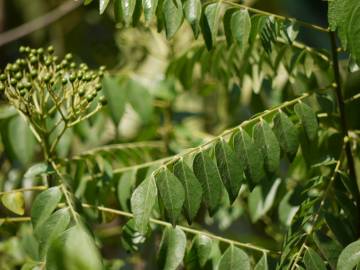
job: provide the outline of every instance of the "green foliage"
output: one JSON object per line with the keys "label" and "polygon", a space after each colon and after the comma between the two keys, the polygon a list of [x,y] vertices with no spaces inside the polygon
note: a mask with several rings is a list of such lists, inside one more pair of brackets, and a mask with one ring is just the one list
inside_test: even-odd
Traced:
{"label": "green foliage", "polygon": [[[114,70],[92,70],[85,64],[78,65],[69,53],[60,62],[51,46],[45,50],[21,47],[22,58],[6,66],[0,77],[1,94],[10,105],[0,105],[1,148],[5,153],[1,158],[0,166],[5,172],[0,174],[2,214],[1,222],[0,266],[28,269],[119,269],[123,266],[134,268],[144,264],[146,268],[169,269],[352,269],[359,266],[359,195],[356,175],[359,162],[357,113],[351,104],[359,98],[357,94],[345,100],[343,96],[358,74],[346,69],[346,59],[337,66],[338,49],[332,41],[332,53],[302,44],[295,38],[306,27],[332,35],[331,31],[318,26],[261,11],[233,2],[203,2],[196,0],[142,0],[99,0],[101,15],[113,5],[113,15],[120,30],[115,37],[119,46],[129,47]],[[329,2],[329,21],[331,30],[337,30],[343,45],[351,55],[351,61],[359,61],[359,30],[357,21],[360,8],[356,1],[333,1]],[[168,42],[155,32],[155,18],[157,31],[164,31]],[[20,227],[14,222],[26,222]],[[101,90],[105,97],[97,97]],[[129,61],[127,55],[136,58]]]}

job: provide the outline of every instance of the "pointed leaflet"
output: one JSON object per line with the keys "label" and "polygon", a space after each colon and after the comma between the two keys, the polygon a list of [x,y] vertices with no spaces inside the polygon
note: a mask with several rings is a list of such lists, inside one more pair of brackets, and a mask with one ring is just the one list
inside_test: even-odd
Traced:
{"label": "pointed leaflet", "polygon": [[235,270],[239,269],[244,270],[250,270],[251,268],[250,264],[250,260],[248,256],[245,252],[238,248],[233,246],[234,245],[230,245],[227,249],[223,255],[220,260],[218,269],[221,270]]}
{"label": "pointed leaflet", "polygon": [[180,214],[185,200],[185,192],[183,187],[179,180],[166,168],[161,168],[159,172],[155,176],[155,180],[159,193],[160,197],[162,201],[168,217],[169,217],[172,224],[175,225]]}
{"label": "pointed leaflet", "polygon": [[246,175],[252,183],[258,183],[264,177],[263,162],[263,158],[260,151],[253,143],[250,136],[241,128],[240,131],[235,134],[233,138],[233,143],[236,154],[238,158],[245,167]]}
{"label": "pointed leaflet", "polygon": [[99,11],[101,15],[103,12],[104,12],[110,1],[111,0],[99,0]]}
{"label": "pointed leaflet", "polygon": [[25,210],[24,207],[24,196],[22,192],[12,192],[10,193],[6,193],[1,196],[1,201],[4,206],[9,210],[14,213],[18,215],[23,215]]}
{"label": "pointed leaflet", "polygon": [[158,4],[158,0],[142,0],[142,4],[144,12],[145,24],[148,25],[149,25],[156,11],[157,6]]}
{"label": "pointed leaflet", "polygon": [[70,222],[70,216],[68,207],[63,209],[60,209],[53,213],[50,217],[34,230],[34,234],[38,241],[40,246],[40,257],[43,259],[51,242],[67,229]]}
{"label": "pointed leaflet", "polygon": [[200,234],[195,237],[191,248],[189,256],[187,259],[191,261],[195,260],[199,263],[200,267],[204,267],[210,256],[212,249],[212,241],[209,237]]}
{"label": "pointed leaflet", "polygon": [[168,270],[176,270],[181,263],[183,259],[185,253],[186,243],[186,235],[181,229],[168,227],[164,231],[160,246],[158,263],[159,265],[159,269]]}
{"label": "pointed leaflet", "polygon": [[277,179],[271,186],[267,185],[259,185],[254,188],[250,194],[248,198],[249,212],[251,219],[252,222],[255,222],[269,211],[273,204],[275,199],[276,194],[281,182],[281,179]]}
{"label": "pointed leaflet", "polygon": [[164,0],[162,8],[163,10],[163,14],[165,26],[166,35],[167,39],[171,39],[173,37],[180,27],[182,23],[183,19],[183,15],[182,4],[181,0]]}
{"label": "pointed leaflet", "polygon": [[201,10],[202,6],[200,0],[186,0],[184,3],[184,14],[186,19],[190,24],[192,28],[196,40],[200,32],[200,26]]}
{"label": "pointed leaflet", "polygon": [[48,250],[46,257],[46,269],[49,270],[77,269],[96,270],[103,270],[103,265],[101,260],[101,256],[95,244],[94,240],[85,229],[80,225],[75,225],[66,231],[52,242]]}
{"label": "pointed leaflet", "polygon": [[210,4],[205,7],[201,21],[201,25],[203,37],[204,37],[205,43],[208,50],[211,50],[214,45],[215,44],[219,26],[219,17],[220,15],[221,3],[220,2],[216,3]]}
{"label": "pointed leaflet", "polygon": [[299,141],[298,132],[295,126],[286,114],[280,110],[276,115],[273,120],[274,124],[274,132],[280,144],[280,145],[284,152],[290,154],[288,155],[293,155],[296,153],[299,146]]}
{"label": "pointed leaflet", "polygon": [[134,215],[135,225],[136,229],[141,233],[145,235],[148,229],[148,225],[151,213],[152,210],[157,198],[157,192],[156,185],[152,176],[150,176],[141,183],[135,190],[132,195],[131,200],[131,208]]}
{"label": "pointed leaflet", "polygon": [[345,248],[340,254],[337,264],[337,270],[351,270],[360,263],[360,240],[358,240],[354,242],[345,247]]}
{"label": "pointed leaflet", "polygon": [[305,263],[306,269],[313,269],[322,270],[326,270],[326,265],[325,267],[324,261],[313,249],[309,247],[306,252],[303,259],[304,263]]}
{"label": "pointed leaflet", "polygon": [[254,127],[254,141],[256,146],[260,149],[262,154],[264,158],[265,167],[268,172],[274,172],[278,169],[280,162],[280,147],[277,139],[271,128],[267,122],[261,119],[259,123]]}
{"label": "pointed leaflet", "polygon": [[332,269],[336,269],[336,265],[339,255],[343,248],[337,241],[330,238],[322,232],[318,231],[313,236],[314,240],[322,255],[326,258]]}
{"label": "pointed leaflet", "polygon": [[213,215],[217,209],[220,203],[222,192],[222,185],[219,173],[216,166],[212,160],[207,152],[201,150],[195,157],[193,163],[193,169],[195,174],[199,180],[202,186],[203,192],[203,200],[206,206],[208,207],[210,215]]}
{"label": "pointed leaflet", "polygon": [[59,187],[52,187],[42,192],[38,195],[37,196],[33,203],[31,210],[31,221],[34,228],[34,230],[44,222],[51,214],[56,208],[62,197],[62,193]]}
{"label": "pointed leaflet", "polygon": [[227,143],[222,139],[215,145],[215,153],[217,165],[223,182],[226,188],[229,195],[230,201],[232,204],[236,198],[237,198],[243,178],[243,167],[240,161],[236,157],[235,153]]}
{"label": "pointed leaflet", "polygon": [[129,26],[130,25],[132,21],[132,17],[135,9],[136,1],[137,0],[115,0],[114,5],[114,12],[117,22],[121,22],[122,21],[124,22],[126,26]]}
{"label": "pointed leaflet", "polygon": [[299,118],[303,126],[308,139],[312,142],[316,137],[317,136],[318,124],[316,116],[312,109],[309,106],[302,102],[298,102],[294,107],[295,112]]}
{"label": "pointed leaflet", "polygon": [[243,9],[234,13],[231,18],[231,29],[232,35],[235,40],[239,45],[242,48],[248,45],[251,29],[251,20],[247,9]]}
{"label": "pointed leaflet", "polygon": [[105,75],[103,81],[102,80],[104,94],[108,101],[108,106],[107,106],[110,112],[110,115],[115,125],[117,125],[119,122],[124,112],[126,100],[126,92],[122,84],[115,78],[108,76],[110,75]]}
{"label": "pointed leaflet", "polygon": [[132,190],[135,184],[136,180],[136,170],[130,170],[123,173],[118,181],[117,192],[117,196],[122,210],[129,211],[129,201],[131,197]]}
{"label": "pointed leaflet", "polygon": [[226,10],[223,18],[223,22],[225,35],[228,46],[230,46],[233,42],[234,39],[232,34],[231,25],[231,21],[232,15],[239,9],[235,8],[230,8]]}
{"label": "pointed leaflet", "polygon": [[184,213],[189,223],[191,223],[193,219],[196,215],[199,209],[201,203],[202,197],[202,189],[200,184],[193,172],[183,160],[179,160],[174,166],[174,174],[180,181],[183,185],[185,193]]}
{"label": "pointed leaflet", "polygon": [[269,270],[267,255],[265,252],[263,255],[256,265],[254,269],[255,270]]}
{"label": "pointed leaflet", "polygon": [[360,41],[359,37],[360,33],[360,3],[357,1],[358,2],[355,8],[353,9],[351,15],[350,13],[350,18],[348,26],[348,36],[349,40],[348,42],[349,46],[349,50],[352,56],[359,65],[360,63]]}
{"label": "pointed leaflet", "polygon": [[47,173],[49,170],[49,166],[45,163],[37,163],[29,168],[24,175],[24,178],[33,178],[41,174]]}

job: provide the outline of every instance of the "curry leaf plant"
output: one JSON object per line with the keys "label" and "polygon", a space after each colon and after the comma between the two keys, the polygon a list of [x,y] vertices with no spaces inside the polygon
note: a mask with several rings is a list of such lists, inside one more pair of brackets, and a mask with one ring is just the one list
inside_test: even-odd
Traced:
{"label": "curry leaf plant", "polygon": [[[360,37],[358,18],[360,7],[358,1],[329,0],[329,28],[274,14],[231,1],[204,2],[193,0],[144,0],[99,0],[100,13],[104,16],[113,7],[114,18],[120,30],[117,37],[134,53],[145,43],[141,59],[125,60],[109,72],[103,66],[96,70],[75,61],[77,57],[67,53],[62,61],[55,55],[53,47],[35,49],[20,47],[21,58],[6,66],[0,75],[0,91],[6,103],[0,105],[0,132],[6,163],[1,178],[1,238],[8,238],[0,248],[10,258],[8,250],[20,253],[8,264],[17,269],[141,269],[329,269],[358,269],[360,264],[360,244],[359,147],[359,88],[353,86],[358,80],[359,43]],[[324,36],[330,50],[315,48],[301,42],[300,35],[305,29]],[[126,43],[127,31],[140,38],[135,42]],[[162,50],[162,44],[166,53],[157,58],[151,53]]]}

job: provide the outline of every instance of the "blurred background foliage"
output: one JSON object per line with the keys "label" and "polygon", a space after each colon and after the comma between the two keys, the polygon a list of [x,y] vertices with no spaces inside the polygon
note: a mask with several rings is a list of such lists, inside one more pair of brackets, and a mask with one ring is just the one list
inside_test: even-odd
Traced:
{"label": "blurred background foliage", "polygon": [[[226,48],[220,46],[224,59],[200,67],[206,76],[196,75],[190,80],[185,68],[180,72],[171,68],[173,63],[181,60],[182,55],[199,45],[199,41],[194,41],[190,26],[184,24],[173,40],[167,41],[164,33],[157,33],[156,27],[125,28],[115,23],[111,8],[107,9],[104,15],[99,16],[98,1],[93,1],[90,5],[78,7],[54,23],[31,34],[0,47],[0,69],[4,69],[7,63],[19,57],[18,49],[22,44],[34,47],[46,47],[53,44],[57,55],[62,56],[68,52],[72,52],[77,63],[86,62],[92,69],[104,64],[111,75],[104,84],[104,90],[110,102],[106,110],[76,127],[66,135],[59,146],[58,153],[61,157],[70,158],[97,146],[111,143],[161,140],[161,147],[146,151],[136,150],[125,155],[117,154],[118,159],[112,159],[111,169],[139,164],[177,153],[186,148],[198,145],[225,129],[238,124],[252,115],[300,94],[306,90],[324,88],[330,83],[329,66],[318,59],[315,63],[323,69],[316,69],[317,75],[306,77],[306,70],[297,75],[278,78],[277,82],[253,77],[248,89],[235,81],[227,80],[221,73],[211,72],[212,65],[226,64]],[[255,243],[278,250],[290,216],[295,206],[283,200],[284,216],[277,217],[277,209],[272,209],[268,216],[253,225],[247,209],[241,206],[246,202],[240,199],[231,207],[223,207],[212,219],[203,211],[196,221],[204,228],[233,239]],[[1,97],[0,126],[2,140],[0,162],[0,190],[8,190],[33,184],[22,177],[25,170],[32,164],[43,159],[40,150],[22,119],[13,111],[4,105],[6,101]],[[154,269],[156,250],[152,246],[160,241],[160,234],[153,233],[149,242],[139,248],[141,252],[128,256],[126,251],[137,250],[139,241],[131,232],[131,226],[122,229],[115,224],[123,224],[127,221],[89,212],[88,215],[104,223],[95,227],[95,231],[102,244],[102,253],[109,262],[109,269],[119,269],[125,264],[125,269]],[[29,224],[16,225],[8,224],[0,227],[0,269],[15,269],[30,257],[37,257],[33,253],[36,248]],[[299,19],[327,27],[327,2],[320,0],[249,0],[243,2],[259,9]],[[65,2],[58,0],[0,0],[0,32],[4,32],[45,14]],[[112,184],[104,179],[84,194],[88,202],[96,204],[118,204],[118,195],[113,192],[109,195],[108,190],[114,191]],[[301,28],[298,40],[316,48],[326,49],[330,48],[328,35]],[[311,100],[313,106],[319,112],[333,111],[333,95],[324,94],[322,100]],[[101,166],[97,167],[94,160],[86,160],[91,172],[105,172],[108,165],[109,156],[100,154],[96,159]],[[304,163],[300,160],[288,170],[296,173],[298,178],[307,177]],[[346,96],[351,97],[359,78],[359,74],[353,73],[348,81]],[[321,145],[324,153],[337,153],[339,145]],[[124,175],[110,170],[106,177],[112,179]],[[351,117],[352,128],[359,128],[358,117]],[[287,193],[286,187],[284,183],[276,187],[282,195]],[[150,171],[140,170],[134,180],[140,179]],[[281,227],[268,221],[275,216],[280,219]],[[0,216],[9,216],[9,211],[3,208]],[[124,89],[115,94],[108,90],[113,88]],[[279,205],[280,200],[274,197],[271,204]],[[80,159],[72,164],[77,166],[86,159]],[[216,51],[203,53],[211,58]],[[345,62],[343,71],[344,77],[348,76]],[[329,138],[337,136],[329,132],[324,137]],[[283,61],[291,62],[284,53]],[[120,203],[122,209],[126,210],[126,203]],[[277,91],[272,91],[274,84],[278,86]],[[356,107],[349,106],[350,113]],[[273,49],[278,53],[281,47]],[[29,195],[25,201],[32,200]],[[318,157],[322,162],[325,157]]]}

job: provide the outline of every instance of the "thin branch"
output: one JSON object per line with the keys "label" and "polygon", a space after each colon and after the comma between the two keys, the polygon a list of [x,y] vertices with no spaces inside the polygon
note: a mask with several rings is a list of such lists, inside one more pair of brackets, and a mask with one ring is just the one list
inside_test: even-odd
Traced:
{"label": "thin branch", "polygon": [[360,93],[359,93],[357,94],[356,94],[353,96],[345,100],[344,103],[349,103],[356,100],[360,98]]}
{"label": "thin branch", "polygon": [[72,11],[81,5],[81,1],[68,1],[55,9],[44,15],[29,22],[8,31],[0,34],[0,47],[6,44],[14,41],[28,35],[53,23]]}
{"label": "thin branch", "polygon": [[[180,229],[186,232],[196,235],[204,235],[216,240],[226,243],[235,245],[244,248],[264,253],[268,253],[279,254],[279,252],[256,246],[250,243],[245,243],[229,239],[206,232],[188,227],[179,225],[175,225]],[[88,204],[81,204],[85,208],[94,208],[99,210],[103,212],[106,212],[125,217],[129,218],[133,218],[135,216],[131,213],[110,208],[99,206],[95,206]],[[172,224],[158,219],[150,218],[150,222],[156,224],[166,227],[172,226]]]}
{"label": "thin branch", "polygon": [[286,21],[287,20],[295,20],[298,24],[307,28],[313,29],[318,31],[327,33],[331,31],[327,28],[326,28],[313,24],[302,21],[295,18],[287,17],[275,14],[261,10],[247,6],[242,4],[236,3],[229,1],[224,1],[222,2],[231,5],[240,7],[248,10],[251,12],[268,16],[272,16],[278,19]]}
{"label": "thin branch", "polygon": [[7,217],[3,218],[0,218],[0,224],[7,223],[25,222],[31,221],[31,218],[29,217]]}
{"label": "thin branch", "polygon": [[7,191],[4,191],[0,192],[0,196],[6,194],[8,194],[18,192],[36,191],[42,191],[48,189],[48,187],[46,186],[31,186],[33,187],[23,188],[15,189]]}

